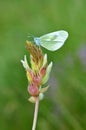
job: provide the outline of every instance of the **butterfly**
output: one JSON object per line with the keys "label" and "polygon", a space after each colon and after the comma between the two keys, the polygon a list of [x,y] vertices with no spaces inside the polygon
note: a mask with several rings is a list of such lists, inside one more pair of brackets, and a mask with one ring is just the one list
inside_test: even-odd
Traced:
{"label": "butterfly", "polygon": [[55,51],[62,47],[68,37],[68,32],[63,30],[59,30],[59,31],[52,32],[44,35],[40,37],[34,37],[34,42],[37,46],[41,46],[47,49],[47,50],[54,51]]}

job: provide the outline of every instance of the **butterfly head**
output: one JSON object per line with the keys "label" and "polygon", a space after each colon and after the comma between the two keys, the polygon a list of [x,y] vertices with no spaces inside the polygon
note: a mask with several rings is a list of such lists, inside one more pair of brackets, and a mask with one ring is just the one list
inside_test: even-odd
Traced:
{"label": "butterfly head", "polygon": [[34,41],[36,45],[40,46],[40,38],[36,37],[34,37]]}

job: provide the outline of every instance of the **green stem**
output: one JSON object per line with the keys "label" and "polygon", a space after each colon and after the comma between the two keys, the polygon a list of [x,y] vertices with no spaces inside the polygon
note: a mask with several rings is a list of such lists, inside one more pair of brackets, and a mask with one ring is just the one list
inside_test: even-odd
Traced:
{"label": "green stem", "polygon": [[35,130],[36,129],[37,119],[38,114],[39,102],[39,97],[36,98],[35,109],[34,114],[33,123],[32,130]]}

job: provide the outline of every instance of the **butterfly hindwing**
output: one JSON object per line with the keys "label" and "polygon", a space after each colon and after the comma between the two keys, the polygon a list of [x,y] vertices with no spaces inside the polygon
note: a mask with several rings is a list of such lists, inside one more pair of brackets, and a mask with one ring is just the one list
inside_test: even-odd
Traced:
{"label": "butterfly hindwing", "polygon": [[68,33],[66,31],[62,30],[61,31],[51,32],[53,33],[46,34],[40,37],[40,45],[45,48],[51,51],[54,51],[59,49],[64,43],[68,36]]}

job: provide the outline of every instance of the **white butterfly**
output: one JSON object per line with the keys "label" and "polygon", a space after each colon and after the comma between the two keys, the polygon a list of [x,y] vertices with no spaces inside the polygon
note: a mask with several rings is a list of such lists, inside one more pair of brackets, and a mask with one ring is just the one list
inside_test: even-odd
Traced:
{"label": "white butterfly", "polygon": [[63,30],[59,30],[61,31],[58,31],[46,34],[40,37],[35,37],[34,40],[35,44],[39,46],[40,46],[40,45],[48,50],[53,51],[55,51],[62,47],[64,43],[68,37],[68,32]]}

